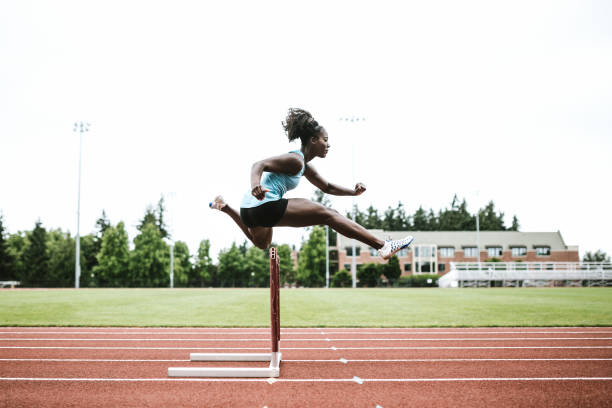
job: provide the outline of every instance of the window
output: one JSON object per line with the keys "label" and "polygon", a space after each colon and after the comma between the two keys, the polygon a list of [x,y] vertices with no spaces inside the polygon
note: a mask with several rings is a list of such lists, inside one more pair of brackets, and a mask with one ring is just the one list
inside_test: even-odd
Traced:
{"label": "window", "polygon": [[404,271],[409,272],[411,272],[411,264],[409,263],[405,264],[404,265]]}
{"label": "window", "polygon": [[[352,256],[352,247],[347,247],[345,248],[347,256]],[[360,249],[362,249],[358,246],[357,245],[355,249],[356,251],[356,256],[360,256]]]}
{"label": "window", "polygon": [[440,256],[443,257],[447,257],[449,258],[454,257],[454,247],[441,247],[440,250]]}
{"label": "window", "polygon": [[409,255],[410,249],[411,248],[403,248],[405,249],[401,249],[396,255],[399,257],[407,257]]}
{"label": "window", "polygon": [[439,272],[444,272],[445,270],[445,264],[443,263],[439,263],[438,268]]}
{"label": "window", "polygon": [[351,265],[349,264],[344,264],[344,268],[345,270],[350,272],[351,270]]}
{"label": "window", "polygon": [[514,257],[525,256],[526,254],[526,247],[512,247],[512,256]]}
{"label": "window", "polygon": [[536,251],[536,255],[541,256],[549,256],[550,254],[550,247],[540,246],[542,247],[535,247]]}
{"label": "window", "polygon": [[478,257],[478,251],[477,247],[464,247],[464,256],[467,257]]}
{"label": "window", "polygon": [[502,256],[502,247],[489,247],[488,249],[487,247],[488,253],[488,257],[493,257]]}
{"label": "window", "polygon": [[370,257],[371,256],[377,256],[379,251],[374,248],[370,247],[369,250]]}

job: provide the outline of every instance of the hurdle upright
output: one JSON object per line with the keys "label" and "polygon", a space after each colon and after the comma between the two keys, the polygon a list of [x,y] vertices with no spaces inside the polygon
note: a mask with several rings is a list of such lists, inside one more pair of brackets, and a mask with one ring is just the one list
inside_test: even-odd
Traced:
{"label": "hurdle upright", "polygon": [[190,361],[270,361],[269,368],[229,367],[168,367],[168,376],[173,377],[280,377],[280,364],[282,355],[280,351],[280,278],[278,252],[273,246],[270,250],[270,300],[271,322],[271,353],[190,353]]}

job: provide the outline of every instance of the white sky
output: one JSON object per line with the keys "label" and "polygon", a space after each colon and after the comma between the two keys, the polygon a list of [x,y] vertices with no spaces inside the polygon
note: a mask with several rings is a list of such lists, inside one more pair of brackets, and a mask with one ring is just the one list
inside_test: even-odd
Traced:
{"label": "white sky", "polygon": [[[249,185],[249,168],[254,161],[299,147],[286,142],[280,123],[289,107],[307,108],[329,132],[331,148],[328,158],[311,162],[328,181],[351,186],[351,146],[355,146],[355,177],[369,188],[357,201],[362,210],[372,204],[381,211],[401,200],[411,214],[419,205],[436,210],[448,206],[455,193],[467,199],[471,212],[491,199],[507,216],[507,225],[516,213],[523,231],[560,231],[568,245],[579,245],[581,251],[602,249],[612,255],[611,189],[612,159],[612,1],[430,1],[426,2],[350,1],[214,1],[41,1],[5,0],[0,3],[0,208],[9,232],[31,230],[39,217],[45,227],[76,231],[78,135],[71,130],[74,121],[90,121],[92,130],[84,135],[81,198],[81,234],[90,233],[104,208],[112,222],[125,221],[132,241],[147,205],[170,193],[168,208],[174,238],[187,242],[192,253],[203,238],[212,240],[212,254],[245,238],[229,218],[206,207],[214,196],[221,193],[236,208]],[[299,245],[304,230],[277,228],[274,241]],[[314,188],[305,180],[286,197],[313,197]],[[332,197],[333,206],[344,213],[351,205],[351,197]],[[359,126],[339,122],[339,118],[350,114],[367,117]]]}

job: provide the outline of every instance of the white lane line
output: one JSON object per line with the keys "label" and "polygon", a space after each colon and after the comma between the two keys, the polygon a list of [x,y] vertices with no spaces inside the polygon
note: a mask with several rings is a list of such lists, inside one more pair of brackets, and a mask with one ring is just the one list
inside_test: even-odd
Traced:
{"label": "white lane line", "polygon": [[[328,335],[351,334],[360,334],[364,335],[371,334],[390,334],[429,335],[447,334],[452,335],[477,334],[612,334],[612,331],[433,331],[406,331],[402,332],[398,331],[356,331],[312,332],[286,332],[281,329],[281,335],[294,335],[315,334]],[[17,331],[0,331],[0,334],[86,334],[141,335],[201,335],[208,334],[212,335],[227,334],[255,334],[260,335],[269,334],[270,329],[263,331],[253,331],[249,332],[243,331],[179,331],[175,332],[163,331],[159,332],[143,331],[124,332],[118,331]]]}
{"label": "white lane line", "polygon": [[[348,359],[342,358],[340,359],[283,359],[282,362],[299,362],[310,363],[314,362],[331,363],[340,363],[346,364],[349,362],[372,362],[376,363],[393,362],[501,362],[521,362],[528,361],[537,362],[544,361],[548,362],[553,361],[612,361],[612,358],[457,358],[435,359]],[[190,362],[190,359],[91,359],[49,358],[0,358],[0,361],[15,362],[118,362],[122,363],[135,362]]]}
{"label": "white lane line", "polygon": [[[400,347],[402,346],[392,347],[339,347],[333,346],[331,347],[281,347],[281,350],[381,350],[463,350],[470,349],[474,350],[487,349],[612,349],[612,346],[480,346],[467,346],[463,347],[457,346],[442,346],[438,347],[430,346]],[[269,350],[269,347],[94,347],[78,346],[70,347],[48,346],[2,346],[0,349],[40,349],[81,350]]]}
{"label": "white lane line", "polygon": [[[270,383],[269,379],[243,378],[75,378],[8,377],[0,377],[0,381],[39,381],[62,382],[257,382]],[[519,381],[612,381],[612,377],[534,377],[512,378],[501,377],[497,378],[491,378],[386,378],[364,379],[359,378],[359,381],[366,382],[412,382],[416,383],[423,382],[491,382],[502,381],[506,382]],[[356,383],[355,378],[321,379],[282,379],[278,378],[273,382],[337,382]]]}
{"label": "white lane line", "polygon": [[[590,340],[598,340],[607,341],[612,340],[612,337],[508,337],[494,338],[481,337],[477,338],[337,338],[339,339],[319,338],[286,339],[280,338],[284,342],[318,342],[322,341],[327,342],[332,341],[439,341],[544,341],[548,340],[561,341]],[[162,342],[166,341],[173,342],[269,342],[271,338],[199,338],[195,339],[175,338],[0,338],[0,341],[98,341],[96,342],[105,341],[113,342],[122,341],[134,341],[151,342],[155,341]]]}

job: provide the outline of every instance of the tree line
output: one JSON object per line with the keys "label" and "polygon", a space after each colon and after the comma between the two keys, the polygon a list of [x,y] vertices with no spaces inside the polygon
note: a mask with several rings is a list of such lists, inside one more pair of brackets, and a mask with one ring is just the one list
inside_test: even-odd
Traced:
{"label": "tree line", "polygon": [[[155,207],[149,206],[137,226],[138,233],[130,245],[124,222],[112,224],[104,212],[96,222],[94,232],[81,237],[81,268],[80,287],[170,287],[170,253],[169,234],[164,218],[165,209],[162,197]],[[75,237],[58,229],[46,230],[40,221],[36,222],[33,230],[8,234],[4,227],[3,217],[0,213],[0,281],[20,280],[22,287],[74,287],[75,271]],[[269,269],[268,252],[243,242],[221,250],[216,265],[210,255],[210,240],[202,239],[196,252],[191,254],[186,242],[174,241],[174,287],[265,287],[269,285]],[[395,209],[390,207],[381,213],[371,206],[364,212],[354,207],[356,221],[370,229],[399,230],[475,230],[475,215],[468,214],[466,200],[459,201],[455,195],[449,207],[436,213],[418,208],[413,215],[407,215],[401,201]],[[310,287],[321,287],[325,285],[325,227],[311,227],[308,238],[300,246],[296,268],[291,255],[295,249],[286,244],[272,244],[278,248],[282,284]],[[361,286],[374,286],[395,283],[402,272],[393,260],[384,265],[362,265],[357,272]],[[504,227],[503,213],[496,210],[491,201],[479,214],[480,229],[485,230],[518,230],[518,221],[515,215],[511,228]],[[351,277],[347,271],[338,271],[337,251],[330,251],[331,286],[351,286]],[[586,254],[585,260],[609,260],[606,253]],[[313,200],[329,204],[323,194],[316,194]],[[335,232],[330,230],[330,245],[334,246]]]}
{"label": "tree line", "polygon": [[412,214],[407,214],[401,200],[395,208],[390,206],[382,213],[371,205],[364,211],[359,210],[358,206],[354,207],[352,212],[345,215],[353,220],[368,229],[382,229],[388,231],[453,231],[476,230],[476,218],[478,214],[479,228],[483,231],[518,231],[520,226],[517,216],[513,216],[511,227],[505,227],[504,212],[497,212],[493,200],[475,214],[471,214],[467,209],[467,203],[465,199],[459,200],[455,194],[449,208],[440,209],[436,214],[431,208],[427,211],[421,206]]}

